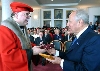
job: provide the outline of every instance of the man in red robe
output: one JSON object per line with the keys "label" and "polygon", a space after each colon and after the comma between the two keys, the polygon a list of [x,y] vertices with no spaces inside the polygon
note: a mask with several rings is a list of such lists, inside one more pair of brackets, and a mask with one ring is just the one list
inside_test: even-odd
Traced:
{"label": "man in red robe", "polygon": [[[12,16],[2,22],[0,26],[0,71],[31,71],[30,66],[31,68],[31,60],[32,55],[37,55],[39,53],[45,52],[45,50],[44,49],[40,49],[39,46],[36,46],[32,47],[30,43],[29,37],[28,37],[26,25],[28,24],[28,20],[30,17],[30,12],[33,12],[33,9],[29,6],[26,4],[19,2],[12,2],[10,5],[11,8],[13,12],[11,15]],[[23,27],[23,32],[20,27],[20,26]]]}

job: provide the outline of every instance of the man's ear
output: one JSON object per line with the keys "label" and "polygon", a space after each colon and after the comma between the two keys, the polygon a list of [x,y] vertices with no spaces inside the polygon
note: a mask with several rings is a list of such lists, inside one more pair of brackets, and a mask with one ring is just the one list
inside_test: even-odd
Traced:
{"label": "man's ear", "polygon": [[78,22],[78,24],[79,26],[83,24],[84,23],[82,19],[81,18]]}
{"label": "man's ear", "polygon": [[18,20],[18,12],[15,12],[15,16]]}
{"label": "man's ear", "polygon": [[80,18],[79,23],[83,23],[83,20],[81,19]]}

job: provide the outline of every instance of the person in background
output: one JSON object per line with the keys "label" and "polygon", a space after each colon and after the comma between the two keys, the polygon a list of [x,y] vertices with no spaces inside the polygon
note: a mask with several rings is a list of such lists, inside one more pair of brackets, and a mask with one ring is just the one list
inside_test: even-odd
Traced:
{"label": "person in background", "polygon": [[40,46],[36,46],[32,47],[30,43],[29,37],[27,31],[26,25],[28,24],[28,19],[30,19],[31,15],[30,17],[30,12],[33,12],[33,8],[32,8],[26,4],[21,2],[12,2],[10,5],[11,8],[13,13],[12,12],[11,17],[8,18],[2,22],[1,21],[0,30],[0,71],[34,71],[31,68],[31,61],[32,55],[36,55],[40,53],[45,52],[45,50],[44,49],[40,49]]}
{"label": "person in background", "polygon": [[31,34],[31,30],[28,28],[27,30],[29,38],[30,38],[30,42],[32,43],[36,43],[34,41],[34,38]]}
{"label": "person in background", "polygon": [[89,24],[92,30],[94,30],[94,26],[91,21]]}
{"label": "person in background", "polygon": [[53,39],[54,40],[58,40],[63,42],[63,38],[61,34],[60,35],[60,30],[59,29],[55,29],[55,33]]}
{"label": "person in background", "polygon": [[100,23],[98,23],[97,31],[99,35],[100,33]]}
{"label": "person in background", "polygon": [[67,28],[65,28],[64,33],[64,42],[67,41],[71,41],[72,39],[71,40],[71,35],[68,31]]}
{"label": "person in background", "polygon": [[34,42],[36,38],[40,36],[37,34],[37,30],[35,28],[33,31],[33,35],[32,35],[34,38]]}
{"label": "person in background", "polygon": [[40,31],[39,34],[39,38],[38,36],[35,40],[35,44],[38,46],[44,44],[46,44],[45,37],[43,35],[43,31]]}
{"label": "person in background", "polygon": [[[35,40],[35,44],[38,45],[36,46],[41,45],[41,46],[47,43],[45,40],[45,38],[43,34],[43,31],[40,31],[39,34],[39,38],[38,36]],[[36,55],[36,64],[37,66],[40,60],[40,57],[42,56]],[[42,57],[42,66],[45,66],[46,63],[46,59]]]}
{"label": "person in background", "polygon": [[[63,71],[100,71],[100,46],[99,48],[100,44],[100,35],[93,31],[89,25],[89,16],[86,11],[82,9],[77,9],[79,10],[73,11],[72,12],[69,17],[67,25],[68,27],[68,31],[71,33],[75,33],[73,34],[77,37],[72,41],[72,45],[71,43],[70,47],[67,52],[64,52],[56,51],[54,48],[47,50],[50,54],[54,54],[55,56],[54,55],[54,60],[46,59],[49,61],[53,63],[54,64],[60,64],[61,68],[62,66]],[[60,57],[57,57],[58,56]]]}
{"label": "person in background", "polygon": [[93,26],[94,26],[94,30],[97,30],[98,28],[98,22],[96,21]]}
{"label": "person in background", "polygon": [[47,27],[46,22],[45,24],[44,22],[43,29],[47,29]]}
{"label": "person in background", "polygon": [[45,29],[44,32],[44,36],[46,44],[50,44],[50,43],[52,40],[52,38],[48,31],[48,30]]}

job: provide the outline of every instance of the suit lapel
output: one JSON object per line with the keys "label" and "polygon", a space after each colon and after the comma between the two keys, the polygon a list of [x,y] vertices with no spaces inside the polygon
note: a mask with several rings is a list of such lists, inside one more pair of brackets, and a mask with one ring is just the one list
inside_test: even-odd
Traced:
{"label": "suit lapel", "polygon": [[71,45],[67,52],[67,53],[71,51],[76,47],[79,47],[80,42],[78,40],[72,45]]}
{"label": "suit lapel", "polygon": [[[91,28],[89,27],[80,35],[80,37],[77,39],[77,41],[72,45],[71,48],[68,49],[67,53],[68,53],[73,50],[74,48],[76,48],[76,47],[79,48],[81,45],[84,44],[84,41],[87,40],[87,38],[90,38],[90,35],[88,35],[89,32],[91,32]],[[87,37],[87,38],[86,37]]]}

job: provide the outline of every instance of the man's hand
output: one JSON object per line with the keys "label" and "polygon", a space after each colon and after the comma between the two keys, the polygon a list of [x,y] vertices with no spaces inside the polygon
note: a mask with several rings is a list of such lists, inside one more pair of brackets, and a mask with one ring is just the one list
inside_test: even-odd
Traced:
{"label": "man's hand", "polygon": [[53,60],[46,58],[46,60],[47,60],[54,64],[60,64],[62,59],[59,57],[53,56],[54,60]]}
{"label": "man's hand", "polygon": [[43,41],[41,41],[40,44],[41,46],[43,43]]}
{"label": "man's hand", "polygon": [[57,51],[53,48],[46,50],[49,54],[55,54],[56,52]]}
{"label": "man's hand", "polygon": [[40,46],[35,46],[31,49],[33,49],[33,55],[37,55],[37,54],[46,52],[46,50],[45,49],[41,49]]}

